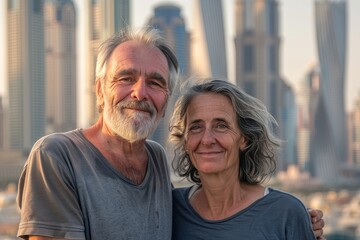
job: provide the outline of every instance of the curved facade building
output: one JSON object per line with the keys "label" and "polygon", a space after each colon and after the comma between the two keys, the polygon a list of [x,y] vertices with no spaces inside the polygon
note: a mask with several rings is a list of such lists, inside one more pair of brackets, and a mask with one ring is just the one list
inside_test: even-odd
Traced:
{"label": "curved facade building", "polygon": [[227,78],[227,69],[226,46],[223,15],[222,2],[221,0],[194,0],[193,11],[194,21],[192,34],[191,35],[191,70],[193,75],[201,77],[214,77]]}
{"label": "curved facade building", "polygon": [[347,33],[347,2],[344,0],[315,0],[315,14],[318,54],[320,66],[320,79],[319,98],[315,114],[314,124],[314,128],[311,145],[312,174],[324,183],[332,185],[339,183],[340,178],[341,168],[346,160],[346,149],[347,145],[344,96],[345,80],[346,51]]}

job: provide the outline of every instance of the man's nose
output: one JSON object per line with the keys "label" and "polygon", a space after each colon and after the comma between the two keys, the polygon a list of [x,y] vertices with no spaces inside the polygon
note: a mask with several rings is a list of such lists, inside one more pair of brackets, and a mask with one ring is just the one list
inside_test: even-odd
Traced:
{"label": "man's nose", "polygon": [[146,83],[144,79],[140,79],[133,85],[132,90],[132,94],[130,95],[134,98],[135,98],[140,101],[146,99],[147,99],[147,87]]}

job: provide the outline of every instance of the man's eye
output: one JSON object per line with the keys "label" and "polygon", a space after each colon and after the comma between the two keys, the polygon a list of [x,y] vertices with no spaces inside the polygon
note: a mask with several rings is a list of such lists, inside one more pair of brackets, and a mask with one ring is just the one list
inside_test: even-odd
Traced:
{"label": "man's eye", "polygon": [[150,81],[150,84],[156,86],[162,86],[156,81]]}
{"label": "man's eye", "polygon": [[129,77],[122,77],[118,79],[118,81],[123,82],[132,82],[133,80],[133,78]]}
{"label": "man's eye", "polygon": [[149,81],[149,83],[151,87],[164,89],[167,87],[161,82],[156,80],[153,80]]}

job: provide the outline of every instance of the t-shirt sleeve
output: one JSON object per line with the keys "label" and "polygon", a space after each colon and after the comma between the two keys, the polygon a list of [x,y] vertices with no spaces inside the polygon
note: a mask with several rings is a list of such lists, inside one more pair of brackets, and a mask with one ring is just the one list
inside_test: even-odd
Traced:
{"label": "t-shirt sleeve", "polygon": [[294,205],[290,212],[289,210],[288,224],[286,229],[286,233],[287,239],[316,239],[316,238],[312,229],[311,220],[310,221],[310,216],[305,207],[302,203],[298,202],[300,203]]}
{"label": "t-shirt sleeve", "polygon": [[43,140],[35,145],[30,154],[24,168],[19,180],[19,186],[17,200],[21,213],[21,217],[18,232],[18,237],[25,237],[31,235],[36,235],[61,238],[78,239],[85,239],[84,232],[84,226],[80,206],[79,206],[74,177],[71,172],[71,168],[66,160],[68,154],[54,141]]}
{"label": "t-shirt sleeve", "polygon": [[[312,229],[311,220],[309,215],[304,204],[300,200],[293,196],[289,195],[288,201],[283,203],[283,206],[287,206],[283,210],[287,209],[285,226],[286,234],[286,239],[303,240],[312,240],[316,239]],[[278,210],[281,211],[281,209]]]}

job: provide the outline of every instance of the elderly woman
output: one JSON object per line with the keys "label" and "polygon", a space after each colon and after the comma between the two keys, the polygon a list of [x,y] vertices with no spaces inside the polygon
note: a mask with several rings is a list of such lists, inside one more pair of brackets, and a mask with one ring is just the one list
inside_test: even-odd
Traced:
{"label": "elderly woman", "polygon": [[271,128],[275,121],[260,101],[248,95],[232,84],[223,80],[208,80],[190,87],[177,101],[171,123],[170,132],[170,140],[174,145],[175,149],[174,170],[179,176],[186,177],[196,184],[189,188],[181,188],[173,190],[173,239],[271,239],[285,239],[298,240],[316,239],[312,228],[310,216],[301,201],[288,193],[260,185],[273,174],[276,168],[275,152],[280,142],[272,133]]}

